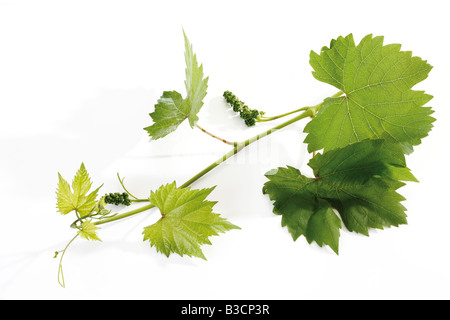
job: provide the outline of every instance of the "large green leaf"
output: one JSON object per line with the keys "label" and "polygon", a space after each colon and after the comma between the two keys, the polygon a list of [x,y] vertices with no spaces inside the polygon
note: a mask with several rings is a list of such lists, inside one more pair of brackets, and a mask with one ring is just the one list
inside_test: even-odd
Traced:
{"label": "large green leaf", "polygon": [[357,47],[351,34],[332,41],[330,47],[323,47],[319,55],[311,50],[310,63],[314,70],[313,74],[316,79],[334,86],[343,92],[342,97],[326,99],[323,105],[314,119],[307,124],[304,130],[308,134],[305,140],[310,152],[323,149],[326,151],[369,138],[378,138],[402,145],[405,153],[411,152],[413,146],[420,144],[422,138],[427,136],[435,119],[429,115],[433,113],[431,108],[423,106],[433,97],[421,91],[410,90],[413,86],[425,79],[432,68],[427,62],[418,57],[413,57],[410,51],[400,51],[400,44],[383,45],[383,37],[365,36]]}
{"label": "large green leaf", "polygon": [[406,223],[405,208],[399,203],[405,199],[395,191],[405,184],[399,180],[416,180],[406,167],[403,154],[386,147],[386,143],[382,140],[365,140],[354,144],[316,155],[308,164],[313,170],[315,178],[310,178],[303,175],[295,167],[280,168],[269,171],[265,176],[270,180],[265,183],[263,190],[274,202],[274,213],[282,216],[282,225],[287,227],[294,240],[303,234],[309,242],[316,241],[321,247],[323,243],[329,246],[338,254],[338,244],[340,221],[332,209],[336,209],[344,224],[348,230],[368,235],[369,228],[380,228],[402,225]]}
{"label": "large green leaf", "polygon": [[149,226],[144,229],[144,240],[150,241],[151,245],[156,247],[157,251],[169,256],[172,252],[181,256],[185,255],[199,257],[206,260],[200,245],[211,244],[208,237],[217,235],[233,229],[240,229],[217,214],[211,211],[216,202],[206,200],[206,197],[212,192],[214,188],[195,190],[188,188],[177,188],[175,182],[160,187],[157,191],[151,192],[150,198],[150,202],[160,209],[161,217],[157,222]]}

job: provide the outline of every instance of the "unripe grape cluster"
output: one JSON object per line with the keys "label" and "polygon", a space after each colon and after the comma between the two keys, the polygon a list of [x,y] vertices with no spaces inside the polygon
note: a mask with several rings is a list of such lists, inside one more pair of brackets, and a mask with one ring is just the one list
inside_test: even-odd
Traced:
{"label": "unripe grape cluster", "polygon": [[105,203],[110,204],[118,205],[122,204],[126,206],[129,206],[131,203],[131,201],[128,194],[124,192],[125,193],[121,193],[115,192],[117,193],[110,193],[106,195],[105,195],[104,199]]}
{"label": "unripe grape cluster", "polygon": [[255,125],[257,118],[265,113],[264,112],[252,109],[251,109],[242,101],[237,98],[233,93],[229,91],[225,91],[223,95],[227,103],[231,105],[233,109],[233,111],[238,112],[240,113],[240,117],[245,120],[244,121],[247,126],[251,126]]}

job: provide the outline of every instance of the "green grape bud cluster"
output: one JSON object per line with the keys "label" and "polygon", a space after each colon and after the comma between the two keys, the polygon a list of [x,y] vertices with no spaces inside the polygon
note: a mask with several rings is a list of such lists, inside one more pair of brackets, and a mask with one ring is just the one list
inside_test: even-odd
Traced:
{"label": "green grape bud cluster", "polygon": [[105,203],[110,204],[118,205],[122,204],[126,206],[129,206],[131,203],[131,201],[128,194],[124,192],[125,193],[119,193],[115,192],[117,193],[110,193],[105,195],[104,199]]}
{"label": "green grape bud cluster", "polygon": [[227,103],[231,105],[233,109],[233,111],[238,112],[240,113],[240,117],[245,120],[244,121],[247,126],[251,126],[255,125],[257,118],[265,113],[264,112],[252,109],[251,109],[242,101],[237,98],[233,93],[229,91],[225,91],[223,95]]}

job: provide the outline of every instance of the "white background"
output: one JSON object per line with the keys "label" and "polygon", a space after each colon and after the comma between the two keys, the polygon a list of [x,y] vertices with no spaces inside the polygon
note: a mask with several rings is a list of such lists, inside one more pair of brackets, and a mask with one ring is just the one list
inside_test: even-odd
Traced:
{"label": "white background", "polygon": [[[448,176],[449,106],[448,101],[450,67],[448,30],[450,26],[445,1],[295,1],[17,1],[0,1],[0,191],[2,204],[0,214],[0,299],[448,299],[450,282],[449,231],[450,221]],[[121,173],[130,191],[144,198],[161,184],[175,181],[181,184],[231,148],[184,124],[167,138],[152,142],[142,128],[151,124],[149,115],[163,90],[176,90],[184,94],[184,49],[182,27],[186,32],[209,79],[208,95],[199,116],[199,124],[225,138],[240,141],[275,124],[269,123],[248,130],[225,104],[221,96],[224,90],[230,90],[252,107],[264,110],[270,115],[317,103],[337,90],[312,78],[309,62],[310,50],[318,51],[333,38],[353,32],[356,42],[367,34],[385,35],[385,43],[401,43],[403,48],[427,60],[434,68],[427,79],[416,87],[435,96],[431,103],[437,120],[431,133],[406,161],[421,183],[409,183],[399,191],[405,196],[409,224],[385,230],[374,230],[368,237],[342,230],[340,240],[340,255],[336,256],[329,248],[309,245],[303,237],[294,242],[285,228],[280,225],[281,218],[273,214],[271,201],[261,193],[265,172],[277,166],[292,165],[304,170],[309,157],[302,142],[304,122],[299,122],[251,146],[194,184],[195,189],[218,185],[209,198],[218,202],[214,210],[242,228],[211,239],[214,245],[202,247],[208,260],[175,256],[167,258],[142,241],[142,229],[159,217],[156,210],[103,226],[99,233],[103,242],[74,241],[64,259],[65,290],[57,282],[58,259],[53,259],[54,251],[63,249],[75,232],[68,227],[75,218],[58,214],[54,205],[58,171],[70,182],[83,160],[96,187],[103,183],[102,192],[121,191],[115,173]]]}

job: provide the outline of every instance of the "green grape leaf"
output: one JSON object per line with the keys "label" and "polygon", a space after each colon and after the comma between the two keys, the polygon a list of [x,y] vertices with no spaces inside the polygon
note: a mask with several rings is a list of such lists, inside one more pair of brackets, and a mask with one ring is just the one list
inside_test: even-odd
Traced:
{"label": "green grape leaf", "polygon": [[185,85],[187,93],[187,102],[190,107],[189,120],[190,126],[193,127],[198,120],[197,114],[200,110],[203,105],[203,100],[206,95],[206,91],[208,86],[208,81],[209,77],[204,78],[203,69],[202,65],[199,66],[196,55],[193,51],[193,49],[183,29],[183,33],[185,42],[185,57],[186,67],[185,71],[186,75]]}
{"label": "green grape leaf", "polygon": [[410,90],[413,86],[425,79],[432,68],[427,62],[418,57],[413,57],[410,51],[400,51],[400,44],[383,45],[383,37],[373,37],[369,35],[363,38],[357,47],[351,34],[346,37],[341,37],[331,42],[330,47],[323,47],[319,55],[311,50],[310,63],[314,70],[313,75],[316,79],[334,86],[343,92],[343,96],[335,98],[329,98],[325,100],[316,117],[305,126],[304,132],[308,134],[304,141],[307,145],[310,152],[323,149],[326,151],[370,138],[375,139],[384,139],[392,143],[397,143],[402,146],[405,153],[411,153],[413,146],[421,144],[421,139],[427,136],[435,119],[429,115],[433,113],[430,107],[423,107],[433,97],[421,91]]}
{"label": "green grape leaf", "polygon": [[100,228],[94,225],[91,221],[92,220],[87,220],[83,222],[81,226],[81,230],[78,233],[81,237],[88,240],[101,241],[101,239],[97,236],[96,231],[96,230],[100,229]]}
{"label": "green grape leaf", "polygon": [[179,125],[187,118],[190,125],[193,128],[198,120],[197,114],[203,105],[203,100],[206,95],[209,77],[204,78],[203,70],[203,66],[198,64],[197,58],[192,46],[183,30],[185,45],[185,58],[186,66],[185,73],[186,75],[185,84],[187,95],[184,99],[181,94],[175,91],[165,91],[155,106],[155,111],[150,114],[153,121],[153,125],[144,128],[149,134],[153,140],[159,139],[176,130]]}
{"label": "green grape leaf", "polygon": [[405,184],[402,181],[415,181],[414,177],[406,166],[403,154],[399,152],[393,152],[388,144],[383,140],[364,140],[345,147],[332,150],[315,156],[308,164],[314,171],[314,179],[302,175],[298,169],[291,167],[274,169],[266,173],[268,180],[263,187],[263,193],[269,195],[270,199],[274,201],[274,213],[282,216],[282,225],[287,227],[294,240],[303,234],[309,243],[315,241],[321,246],[325,244],[338,254],[338,244],[340,221],[333,209],[337,212],[348,230],[367,235],[370,228],[384,229],[384,227],[397,226],[407,223],[405,209],[400,202],[405,199],[395,191]]}
{"label": "green grape leaf", "polygon": [[328,245],[338,255],[339,245],[340,230],[342,226],[340,220],[333,210],[329,202],[321,200],[319,200],[314,213],[310,218],[308,222],[308,228],[306,229],[305,236],[308,242],[311,243],[314,241],[321,247],[324,245]]}
{"label": "green grape leaf", "polygon": [[165,91],[159,100],[155,107],[155,111],[150,115],[154,123],[153,125],[145,128],[152,138],[153,139],[159,139],[176,130],[179,125],[187,118],[188,118],[190,113],[189,106],[179,93],[175,91]]}
{"label": "green grape leaf", "polygon": [[197,190],[188,188],[177,188],[176,182],[161,186],[157,191],[152,191],[149,199],[152,204],[158,207],[161,213],[161,218],[155,223],[143,229],[144,241],[148,240],[151,246],[168,257],[171,253],[175,253],[181,256],[185,255],[198,257],[206,260],[200,245],[211,244],[209,237],[216,236],[220,233],[239,228],[217,214],[211,211],[216,202],[205,200],[208,195],[212,192],[214,188]]}
{"label": "green grape leaf", "polygon": [[57,195],[57,207],[59,212],[64,215],[73,211],[74,211],[82,217],[92,212],[96,208],[97,202],[96,200],[98,192],[101,186],[88,194],[92,184],[88,173],[85,167],[84,163],[82,163],[74,178],[72,185],[73,193],[68,182],[64,180],[60,173],[58,173],[59,180],[56,193]]}

